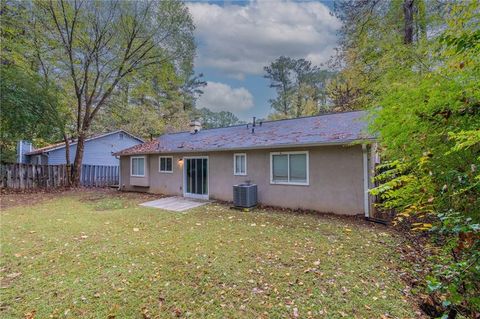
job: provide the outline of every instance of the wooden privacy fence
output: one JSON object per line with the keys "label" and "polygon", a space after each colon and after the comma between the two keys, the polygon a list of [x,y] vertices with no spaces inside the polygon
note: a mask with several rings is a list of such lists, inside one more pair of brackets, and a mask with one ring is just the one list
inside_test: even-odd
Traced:
{"label": "wooden privacy fence", "polygon": [[[67,165],[45,165],[23,164],[9,164],[5,165],[0,165],[0,188],[19,189],[52,188],[68,186],[68,174]],[[101,187],[114,185],[118,185],[119,179],[119,171],[118,166],[82,165],[81,182],[81,186],[94,187]]]}
{"label": "wooden privacy fence", "polygon": [[68,186],[67,169],[66,165],[44,165],[22,164],[9,164],[7,165],[0,165],[1,179],[1,188],[18,189],[49,188]]}

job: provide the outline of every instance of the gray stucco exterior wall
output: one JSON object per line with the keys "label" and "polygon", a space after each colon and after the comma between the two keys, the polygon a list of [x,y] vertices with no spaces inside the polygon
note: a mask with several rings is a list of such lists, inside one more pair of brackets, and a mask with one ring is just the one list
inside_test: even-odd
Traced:
{"label": "gray stucco exterior wall", "polygon": [[[130,156],[122,156],[121,161],[121,186],[122,190],[137,191],[170,195],[183,195],[183,163],[179,162],[181,158],[191,156],[208,156],[209,178],[209,198],[229,201],[233,200],[232,185],[248,181],[258,185],[258,199],[261,204],[297,209],[297,208],[348,215],[364,214],[364,198],[362,145],[357,145],[351,146],[323,146],[303,148],[291,148],[219,152],[162,154],[162,156],[173,156],[173,173],[159,173],[159,154],[151,155],[145,155],[149,171],[140,182],[138,177],[133,179],[130,175]],[[295,151],[309,151],[309,185],[279,185],[270,183],[270,152],[282,152]],[[247,176],[235,176],[233,172],[233,153],[247,153]],[[148,185],[143,187],[136,186],[132,184]]]}

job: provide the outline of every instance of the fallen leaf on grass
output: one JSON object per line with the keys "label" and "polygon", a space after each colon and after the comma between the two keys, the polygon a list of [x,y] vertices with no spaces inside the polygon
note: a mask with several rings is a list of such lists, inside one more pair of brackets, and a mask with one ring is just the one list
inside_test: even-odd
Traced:
{"label": "fallen leaf on grass", "polygon": [[8,274],[5,276],[10,279],[13,279],[20,276],[22,273],[18,272],[14,273]]}
{"label": "fallen leaf on grass", "polygon": [[165,297],[162,295],[160,295],[158,299],[158,302],[159,308],[163,308],[162,307],[165,301]]}
{"label": "fallen leaf on grass", "polygon": [[177,308],[174,308],[173,313],[176,317],[181,317],[182,313],[181,309]]}
{"label": "fallen leaf on grass", "polygon": [[298,318],[299,316],[298,308],[294,308],[293,311],[293,316],[294,318]]}
{"label": "fallen leaf on grass", "polygon": [[30,312],[24,314],[24,319],[31,319],[35,318],[36,310],[34,310]]}
{"label": "fallen leaf on grass", "polygon": [[149,319],[151,318],[148,310],[146,307],[143,307],[142,310],[142,318],[145,319]]}

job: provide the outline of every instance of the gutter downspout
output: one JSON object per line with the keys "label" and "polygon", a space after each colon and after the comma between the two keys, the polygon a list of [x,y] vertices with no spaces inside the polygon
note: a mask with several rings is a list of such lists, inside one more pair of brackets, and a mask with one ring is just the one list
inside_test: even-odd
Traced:
{"label": "gutter downspout", "polygon": [[369,219],[370,218],[369,195],[369,183],[368,162],[368,149],[366,144],[362,144],[363,169],[363,177],[364,199],[364,208],[365,218]]}

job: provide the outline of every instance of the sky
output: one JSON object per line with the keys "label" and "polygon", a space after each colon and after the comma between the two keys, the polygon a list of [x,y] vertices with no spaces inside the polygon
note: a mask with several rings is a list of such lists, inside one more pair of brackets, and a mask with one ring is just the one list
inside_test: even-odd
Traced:
{"label": "sky", "polygon": [[196,26],[195,35],[197,46],[197,55],[195,59],[195,70],[197,74],[202,73],[208,84],[197,103],[198,108],[206,107],[214,111],[231,111],[242,120],[249,120],[254,116],[264,119],[271,111],[269,100],[275,97],[275,91],[269,87],[269,81],[263,77],[263,67],[282,55],[297,58],[305,58],[317,65],[324,63],[334,54],[337,38],[337,32],[341,25],[340,21],[331,15],[332,0],[299,2],[274,0],[258,1],[196,1],[187,3]]}

